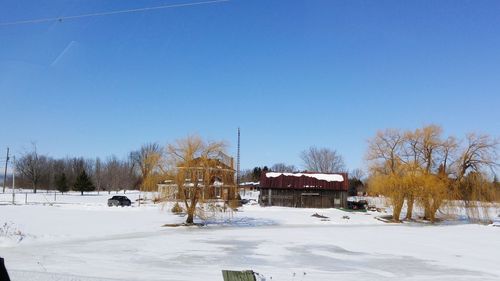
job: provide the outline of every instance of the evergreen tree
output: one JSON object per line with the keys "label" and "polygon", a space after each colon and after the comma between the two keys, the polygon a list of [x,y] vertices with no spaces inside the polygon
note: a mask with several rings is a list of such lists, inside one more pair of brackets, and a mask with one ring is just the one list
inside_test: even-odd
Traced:
{"label": "evergreen tree", "polygon": [[66,175],[65,173],[60,174],[62,175],[57,176],[55,181],[58,192],[59,191],[62,193],[69,191],[69,187]]}
{"label": "evergreen tree", "polygon": [[262,173],[262,169],[259,167],[254,167],[252,174],[252,181],[259,181]]}
{"label": "evergreen tree", "polygon": [[364,185],[362,181],[360,179],[356,178],[351,178],[350,177],[349,182],[348,196],[357,196],[358,188],[359,187],[363,187]]}
{"label": "evergreen tree", "polygon": [[85,192],[96,190],[90,178],[85,171],[84,169],[78,176],[74,185],[74,190],[76,191],[80,191],[81,193],[82,196],[84,191]]}

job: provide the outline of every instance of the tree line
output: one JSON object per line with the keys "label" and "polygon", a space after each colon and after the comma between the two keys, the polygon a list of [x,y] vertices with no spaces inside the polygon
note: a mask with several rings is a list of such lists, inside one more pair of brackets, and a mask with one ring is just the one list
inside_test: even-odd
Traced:
{"label": "tree line", "polygon": [[103,160],[99,158],[92,159],[88,158],[78,157],[54,158],[44,154],[39,153],[35,144],[33,144],[31,150],[26,151],[17,158],[15,164],[16,182],[16,186],[32,188],[34,193],[41,189],[45,190],[54,189],[64,192],[71,190],[84,192],[87,191],[116,191],[124,189],[137,189],[143,184],[145,177],[142,175],[148,175],[151,171],[151,161],[150,156],[160,150],[160,146],[156,144],[145,144],[139,150],[131,152],[125,159],[120,159],[115,156],[109,157]]}

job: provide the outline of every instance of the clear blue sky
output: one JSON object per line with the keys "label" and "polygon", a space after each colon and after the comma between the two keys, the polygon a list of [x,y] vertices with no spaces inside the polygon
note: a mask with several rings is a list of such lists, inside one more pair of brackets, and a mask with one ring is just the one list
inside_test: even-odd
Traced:
{"label": "clear blue sky", "polygon": [[[40,152],[56,157],[72,156],[105,157],[113,154],[122,157],[145,142],[166,143],[195,132],[206,138],[227,140],[231,145],[229,151],[235,156],[237,126],[242,128],[242,168],[283,162],[300,166],[299,152],[312,145],[337,149],[345,158],[348,168],[363,167],[367,141],[378,129],[391,128],[411,129],[430,123],[442,124],[446,133],[461,136],[470,131],[500,136],[500,1],[321,1],[233,0],[225,3],[55,22],[0,27],[0,109],[2,124],[0,136],[0,158],[8,145],[18,154],[36,140]],[[0,9],[0,22],[69,15],[188,2],[197,0],[172,1],[86,0],[3,0]]]}

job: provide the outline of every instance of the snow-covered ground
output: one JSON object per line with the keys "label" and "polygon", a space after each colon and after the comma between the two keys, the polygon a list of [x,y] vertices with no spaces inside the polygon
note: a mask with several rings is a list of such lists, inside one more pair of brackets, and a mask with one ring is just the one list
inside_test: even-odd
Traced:
{"label": "snow-covered ground", "polygon": [[[12,280],[61,280],[222,280],[221,269],[251,269],[265,276],[266,280],[482,280],[500,280],[500,227],[471,224],[439,225],[405,224],[386,224],[373,218],[381,213],[355,213],[332,209],[297,209],[248,205],[233,213],[225,213],[206,227],[161,227],[166,223],[181,223],[185,218],[170,213],[168,206],[147,204],[129,207],[107,207],[106,201],[112,194],[92,194],[84,196],[72,193],[55,197],[42,193],[35,195],[30,194],[30,204],[24,205],[24,198],[19,195],[19,205],[10,205],[8,194],[0,196],[0,256],[4,257]],[[134,200],[140,195],[136,192],[127,192],[126,196]],[[311,217],[315,213],[329,218]]]}

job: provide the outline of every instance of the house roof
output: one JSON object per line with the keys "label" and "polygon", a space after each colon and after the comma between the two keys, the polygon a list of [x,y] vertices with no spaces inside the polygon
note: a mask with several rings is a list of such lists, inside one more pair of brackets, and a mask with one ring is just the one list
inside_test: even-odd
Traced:
{"label": "house roof", "polygon": [[[190,169],[191,168],[203,167],[205,165],[212,168],[224,170],[229,170],[234,171],[234,168],[228,165],[219,159],[216,158],[208,159],[208,162],[206,162],[202,165],[201,162],[202,164],[201,158],[196,158],[192,160],[190,161],[192,161],[189,165]],[[182,163],[177,167],[182,168],[184,167]]]}

